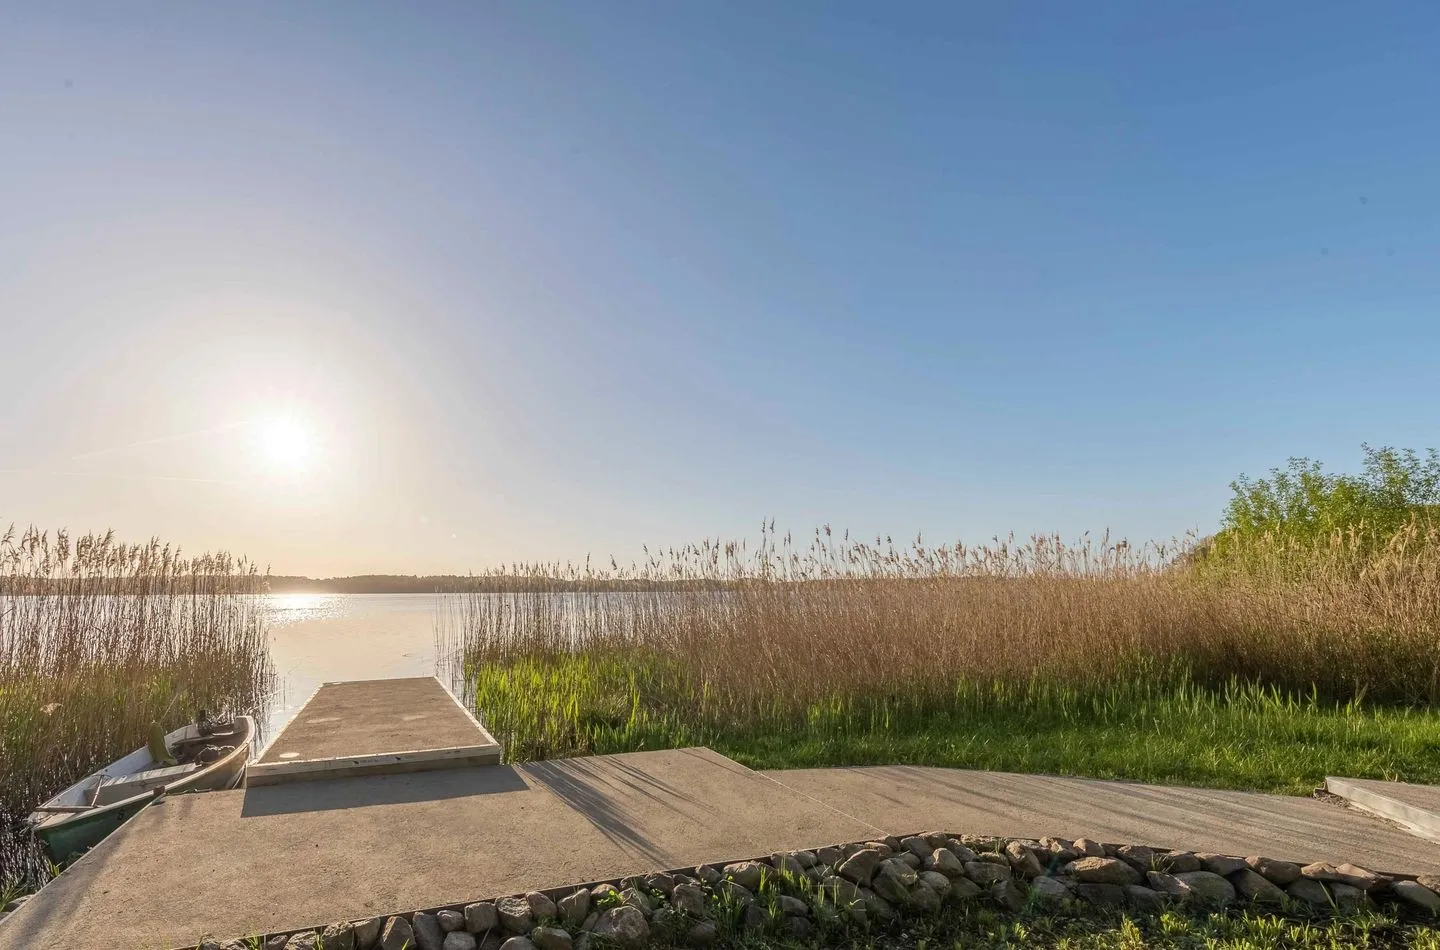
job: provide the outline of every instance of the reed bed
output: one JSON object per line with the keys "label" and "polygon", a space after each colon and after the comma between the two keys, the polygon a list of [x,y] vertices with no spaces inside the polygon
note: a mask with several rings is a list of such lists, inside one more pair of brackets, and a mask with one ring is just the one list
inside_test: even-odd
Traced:
{"label": "reed bed", "polygon": [[1189,540],[1136,547],[1102,537],[1067,545],[1055,538],[1003,539],[979,548],[858,540],[822,529],[803,545],[767,529],[758,547],[711,541],[655,555],[636,566],[514,565],[502,573],[531,579],[521,591],[470,594],[460,616],[465,670],[477,708],[517,759],[705,742],[759,766],[899,761],[1052,771],[1299,791],[1324,766],[1359,774],[1440,775],[1429,749],[1440,740],[1440,720],[1427,709],[1440,695],[1440,538],[1430,526],[1414,521],[1378,540],[1359,529],[1314,542],[1261,538],[1222,553]]}
{"label": "reed bed", "polygon": [[14,531],[0,535],[0,889],[39,882],[49,870],[17,823],[37,802],[143,743],[152,720],[173,729],[204,709],[214,714],[252,713],[270,689],[272,674],[259,600],[263,579],[252,565],[223,553],[188,557],[162,543],[123,544],[109,534],[71,538],[66,532]]}

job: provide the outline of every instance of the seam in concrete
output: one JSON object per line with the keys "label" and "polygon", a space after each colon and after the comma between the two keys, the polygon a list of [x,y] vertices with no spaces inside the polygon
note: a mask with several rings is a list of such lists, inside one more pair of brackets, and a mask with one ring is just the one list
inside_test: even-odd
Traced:
{"label": "seam in concrete", "polygon": [[843,811],[831,804],[781,782],[768,774],[751,770],[741,765],[754,774],[770,781],[794,795],[799,796],[843,817],[847,818],[878,832],[881,837],[889,836],[889,832],[882,828],[853,815]]}
{"label": "seam in concrete", "polygon": [[1362,810],[1394,822],[1413,835],[1432,841],[1440,843],[1440,815],[1420,807],[1399,800],[1342,778],[1327,776],[1325,780],[1326,790],[1345,799]]}

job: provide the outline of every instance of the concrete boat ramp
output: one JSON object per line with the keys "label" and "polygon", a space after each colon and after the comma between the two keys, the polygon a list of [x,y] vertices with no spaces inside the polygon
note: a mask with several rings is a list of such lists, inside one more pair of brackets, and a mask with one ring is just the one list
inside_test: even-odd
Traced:
{"label": "concrete boat ramp", "polygon": [[[416,759],[361,761],[362,774],[345,774],[358,756],[422,751],[397,725],[431,713],[457,727],[451,748],[477,748],[494,742],[477,722],[463,729],[427,684],[399,681],[420,705],[374,717],[371,729],[392,729],[379,752],[366,752],[336,723],[324,749],[315,736],[332,712],[313,701],[260,757],[257,764],[333,759],[337,777],[316,766],[272,773],[273,784],[163,799],[129,822],[0,924],[0,950],[42,947],[162,950],[196,944],[202,937],[266,933],[654,871],[931,829],[1014,836],[1052,835],[1304,861],[1352,862],[1376,869],[1440,874],[1440,853],[1433,844],[1379,818],[1311,799],[910,766],[756,772],[703,747],[514,765],[472,765],[430,749],[431,770],[415,771]],[[387,690],[380,680],[360,690],[331,692],[337,707]]]}

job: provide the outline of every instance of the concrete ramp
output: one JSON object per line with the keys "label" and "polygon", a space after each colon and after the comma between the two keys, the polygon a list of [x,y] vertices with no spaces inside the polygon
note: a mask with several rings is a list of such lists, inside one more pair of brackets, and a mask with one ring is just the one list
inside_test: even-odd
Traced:
{"label": "concrete ramp", "polygon": [[290,929],[517,892],[871,837],[876,829],[808,799],[708,749],[684,749],[536,763],[312,781],[168,798],[150,807],[77,862],[0,925],[0,950],[64,947],[70,950],[156,950],[196,944],[204,934],[225,937]]}
{"label": "concrete ramp", "polygon": [[1388,781],[1331,777],[1326,778],[1326,790],[1370,813],[1395,822],[1414,834],[1433,842],[1440,842],[1440,787]]}
{"label": "concrete ramp", "polygon": [[1351,862],[1379,871],[1440,874],[1440,853],[1433,845],[1386,822],[1312,798],[1074,778],[906,766],[889,766],[764,772],[794,790],[893,833],[926,828],[1015,837],[1057,836],[1243,856],[1257,854],[1304,864],[1312,861]]}

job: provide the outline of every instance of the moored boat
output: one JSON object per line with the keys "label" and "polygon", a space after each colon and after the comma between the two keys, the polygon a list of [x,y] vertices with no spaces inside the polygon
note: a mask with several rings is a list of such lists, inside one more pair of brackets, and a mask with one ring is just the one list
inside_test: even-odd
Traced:
{"label": "moored boat", "polygon": [[29,826],[52,861],[63,862],[91,848],[162,795],[235,788],[242,782],[254,732],[254,720],[246,715],[223,721],[210,721],[202,715],[197,722],[161,736],[157,727],[153,741],[72,785],[36,808],[29,817]]}

